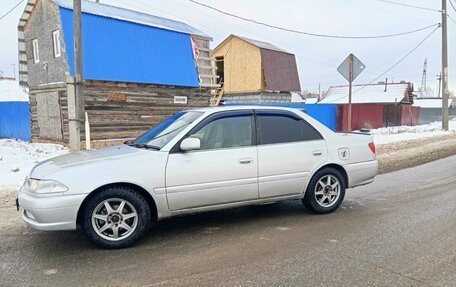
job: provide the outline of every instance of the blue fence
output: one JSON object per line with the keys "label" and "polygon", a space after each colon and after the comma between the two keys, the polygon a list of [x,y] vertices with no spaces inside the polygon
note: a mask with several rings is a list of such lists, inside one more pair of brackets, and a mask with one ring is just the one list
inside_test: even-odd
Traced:
{"label": "blue fence", "polygon": [[307,114],[311,116],[327,127],[334,131],[336,130],[337,124],[337,104],[288,104],[286,107],[306,109]]}
{"label": "blue fence", "polygon": [[[254,105],[275,106],[287,107],[291,108],[302,109],[306,111],[306,113],[330,129],[336,132],[337,120],[337,104],[256,104]],[[226,104],[229,105],[247,105],[245,104]]]}
{"label": "blue fence", "polygon": [[30,141],[31,133],[29,102],[0,102],[0,138],[15,138],[20,139],[26,141]]}

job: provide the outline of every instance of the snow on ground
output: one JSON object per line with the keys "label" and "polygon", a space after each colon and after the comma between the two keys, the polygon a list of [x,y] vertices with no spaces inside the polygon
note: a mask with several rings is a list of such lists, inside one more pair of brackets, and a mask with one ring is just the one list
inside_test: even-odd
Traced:
{"label": "snow on ground", "polygon": [[442,131],[442,122],[435,122],[428,124],[424,125],[412,126],[402,126],[383,128],[375,129],[370,131],[374,138],[374,142],[377,144],[385,144],[402,141],[409,140],[452,134],[456,133],[456,118],[451,120],[449,124],[449,131]]}
{"label": "snow on ground", "polygon": [[0,80],[0,102],[17,101],[23,102],[27,102],[29,101],[29,97],[25,90],[21,87],[20,88],[19,83],[18,81],[10,80]]}
{"label": "snow on ground", "polygon": [[25,178],[30,172],[34,165],[41,161],[57,156],[68,153],[70,151],[61,145],[40,143],[30,143],[18,140],[10,139],[0,139],[0,191],[3,189],[15,189],[21,186]]}

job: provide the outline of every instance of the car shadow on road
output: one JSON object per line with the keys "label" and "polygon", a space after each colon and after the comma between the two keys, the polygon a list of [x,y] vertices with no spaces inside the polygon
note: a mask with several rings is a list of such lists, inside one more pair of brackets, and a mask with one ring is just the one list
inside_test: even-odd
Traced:
{"label": "car shadow on road", "polygon": [[[297,224],[302,225],[314,224],[318,221],[324,222],[345,213],[357,212],[363,205],[350,201],[343,203],[340,209],[334,213],[323,216],[313,214],[304,207],[299,199],[294,201],[287,201],[264,205],[249,206],[217,211],[206,212],[197,214],[181,216],[168,219],[159,222],[154,225],[144,239],[131,248],[153,248],[165,243],[174,244],[179,244],[183,239],[204,240],[211,234],[228,235],[247,234],[253,229],[257,230],[275,228],[284,228],[288,226]],[[77,231],[61,232],[30,232],[32,237],[28,241],[28,245],[37,251],[37,255],[49,256],[67,254],[98,250],[97,252],[105,252],[93,244],[84,236],[82,230],[78,229]]]}
{"label": "car shadow on road", "polygon": [[155,240],[169,240],[179,236],[204,236],[208,234],[217,233],[221,230],[236,232],[245,233],[252,229],[267,228],[273,226],[280,226],[292,223],[298,220],[302,222],[309,221],[316,216],[305,208],[300,201],[287,201],[270,204],[240,207],[225,210],[206,212],[195,214],[175,217],[158,222],[151,230],[145,241],[152,242]]}

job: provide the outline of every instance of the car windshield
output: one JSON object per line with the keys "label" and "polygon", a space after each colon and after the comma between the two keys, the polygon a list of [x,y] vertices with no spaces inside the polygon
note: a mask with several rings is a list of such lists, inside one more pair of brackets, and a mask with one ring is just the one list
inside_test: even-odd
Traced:
{"label": "car windshield", "polygon": [[169,142],[179,133],[203,114],[202,112],[186,111],[181,112],[177,113],[162,122],[142,135],[135,140],[127,143],[127,144],[141,148],[149,148],[159,150],[165,146]]}

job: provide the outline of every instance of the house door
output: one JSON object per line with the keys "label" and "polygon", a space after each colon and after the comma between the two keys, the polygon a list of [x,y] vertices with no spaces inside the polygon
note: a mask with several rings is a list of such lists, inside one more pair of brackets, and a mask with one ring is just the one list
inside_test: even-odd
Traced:
{"label": "house door", "polygon": [[37,117],[40,138],[48,139],[53,140],[62,140],[62,131],[61,114],[61,110],[58,92],[48,92],[44,93],[36,93]]}
{"label": "house door", "polygon": [[224,58],[223,56],[221,57],[216,57],[217,77],[218,75],[219,77],[219,79],[218,80],[222,87],[224,82],[224,78],[225,80],[224,71]]}

